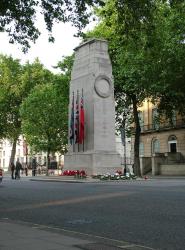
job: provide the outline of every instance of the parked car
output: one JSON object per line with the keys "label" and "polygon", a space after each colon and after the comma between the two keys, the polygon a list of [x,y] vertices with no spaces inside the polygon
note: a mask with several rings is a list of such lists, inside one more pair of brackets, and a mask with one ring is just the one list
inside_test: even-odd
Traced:
{"label": "parked car", "polygon": [[3,170],[4,169],[0,168],[0,184],[2,182],[3,178]]}

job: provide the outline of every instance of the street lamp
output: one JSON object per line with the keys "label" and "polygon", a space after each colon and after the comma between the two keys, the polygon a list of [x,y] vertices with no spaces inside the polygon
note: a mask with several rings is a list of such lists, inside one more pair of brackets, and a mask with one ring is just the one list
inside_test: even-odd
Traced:
{"label": "street lamp", "polygon": [[126,164],[126,130],[125,132],[126,128],[125,130],[126,126],[126,115],[127,114],[123,113],[122,125],[120,129],[121,134],[121,138],[122,144],[124,148],[124,173],[125,175],[127,171]]}

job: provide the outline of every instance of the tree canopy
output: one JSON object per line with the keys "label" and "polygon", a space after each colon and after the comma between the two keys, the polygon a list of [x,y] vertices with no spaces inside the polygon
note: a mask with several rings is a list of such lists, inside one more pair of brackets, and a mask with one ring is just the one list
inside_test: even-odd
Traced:
{"label": "tree canopy", "polygon": [[20,107],[22,103],[27,97],[32,89],[37,85],[45,84],[46,83],[51,82],[52,77],[52,73],[44,68],[42,64],[36,59],[34,63],[30,64],[28,61],[25,65],[21,65],[19,60],[14,59],[10,56],[6,56],[0,55],[0,89],[1,87],[0,96],[0,138],[7,138],[13,143],[10,162],[14,160],[16,148],[16,144],[20,134],[22,133],[22,121],[20,115]]}
{"label": "tree canopy", "polygon": [[64,153],[66,149],[67,141],[68,127],[67,123],[68,100],[65,95],[61,92],[59,93],[58,89],[55,85],[50,83],[51,84],[46,84],[35,87],[30,94],[24,101],[21,107],[22,129],[23,133],[26,137],[27,141],[32,148],[37,152],[41,151],[48,152],[48,156],[51,152],[53,153],[58,151]]}
{"label": "tree canopy", "polygon": [[162,101],[166,96],[169,100],[170,95],[175,97],[178,93],[175,90],[177,83],[181,85],[184,81],[185,64],[184,60],[185,56],[184,43],[184,36],[185,32],[184,27],[185,18],[184,14],[185,6],[185,1],[157,1],[146,0],[142,1],[138,0],[134,1],[124,0],[107,0],[105,6],[97,10],[97,14],[100,18],[100,22],[94,30],[87,35],[87,37],[92,36],[106,38],[109,42],[109,50],[112,62],[115,87],[115,95],[118,109],[120,113],[125,110],[125,103],[129,106],[133,104],[133,111],[135,126],[135,142],[134,153],[135,159],[134,164],[136,174],[140,175],[139,170],[139,146],[140,128],[138,112],[138,107],[146,97],[153,97],[154,101]]}
{"label": "tree canopy", "polygon": [[20,44],[24,52],[30,47],[30,41],[35,42],[39,36],[40,32],[36,25],[37,13],[43,14],[42,15],[46,24],[46,27],[49,33],[49,41],[54,41],[54,37],[52,35],[52,27],[55,22],[72,22],[74,26],[76,26],[80,32],[83,27],[88,23],[88,19],[90,15],[90,7],[104,4],[104,0],[1,0],[0,5],[0,32],[7,32],[10,37],[10,43],[16,42]]}

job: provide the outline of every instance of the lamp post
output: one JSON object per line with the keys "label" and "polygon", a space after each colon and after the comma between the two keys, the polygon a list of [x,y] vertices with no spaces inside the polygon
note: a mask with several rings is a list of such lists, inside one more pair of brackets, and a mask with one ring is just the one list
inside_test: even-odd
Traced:
{"label": "lamp post", "polygon": [[127,114],[123,113],[122,126],[120,129],[121,134],[121,138],[122,144],[124,148],[124,173],[125,175],[127,171],[126,164],[126,134],[125,129],[126,125],[125,127],[126,123],[126,115]]}

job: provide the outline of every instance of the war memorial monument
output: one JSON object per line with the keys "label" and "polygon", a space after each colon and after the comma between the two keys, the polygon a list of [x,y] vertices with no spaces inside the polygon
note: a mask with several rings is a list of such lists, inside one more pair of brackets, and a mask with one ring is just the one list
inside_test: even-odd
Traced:
{"label": "war memorial monument", "polygon": [[71,170],[85,170],[88,175],[97,174],[113,173],[117,170],[121,170],[120,159],[120,155],[116,152],[115,133],[115,109],[114,90],[111,63],[108,52],[108,43],[104,40],[96,39],[92,39],[78,46],[75,50],[75,58],[71,76],[70,91],[69,118],[69,147],[68,152],[64,157],[64,169]]}

